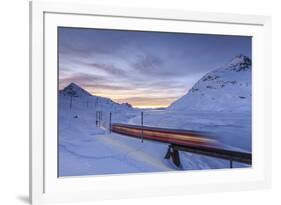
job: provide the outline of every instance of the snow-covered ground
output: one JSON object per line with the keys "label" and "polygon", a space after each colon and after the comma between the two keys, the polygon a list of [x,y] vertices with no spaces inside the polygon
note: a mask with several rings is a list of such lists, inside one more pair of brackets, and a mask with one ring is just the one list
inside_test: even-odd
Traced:
{"label": "snow-covered ground", "polygon": [[[135,109],[127,104],[118,104],[109,99],[91,95],[75,84],[66,87],[59,95],[59,176],[70,176],[89,175],[112,174],[167,171],[178,170],[194,170],[224,168],[229,168],[229,161],[184,152],[180,152],[182,167],[178,169],[170,160],[164,159],[168,148],[168,144],[144,140],[143,143],[138,139],[114,133],[109,133],[109,113],[112,112],[112,122],[119,122],[131,124],[140,124],[140,112],[144,111],[144,125],[157,127],[185,129],[210,132],[221,144],[230,149],[251,152],[251,66],[249,60],[243,56],[237,56],[231,63],[204,76],[188,93],[165,110],[144,110]],[[96,127],[96,111],[102,111],[102,122],[100,127]],[[234,167],[245,167],[246,165],[234,162]]]}
{"label": "snow-covered ground", "polygon": [[[168,149],[168,144],[144,140],[143,144],[140,139],[138,139],[113,133],[109,133],[108,129],[95,127],[95,119],[94,115],[90,116],[83,111],[74,109],[64,117],[64,122],[60,125],[59,156],[59,176],[66,176],[109,174],[131,173],[146,172],[154,172],[178,170],[190,170],[222,168],[229,168],[229,161],[203,156],[182,152],[180,152],[180,156],[183,167],[178,169],[170,160],[163,159]],[[182,123],[182,119],[190,120],[190,123],[184,123],[188,129],[197,128],[207,128],[204,130],[209,131],[213,129],[218,130],[216,127],[221,125],[224,133],[229,132],[225,135],[230,139],[237,133],[233,127],[233,124],[229,124],[226,128],[222,123],[227,117],[223,116],[223,119],[217,118],[215,122],[207,118],[201,118],[201,120],[195,115],[191,116],[183,116],[178,120]],[[170,113],[163,113],[163,111],[152,111],[144,112],[144,123],[154,126],[175,128],[180,126],[170,117],[171,123],[165,120],[165,116],[171,116]],[[133,118],[133,114],[128,116],[128,123],[135,124],[139,124],[140,116],[137,112]],[[247,130],[247,127],[241,126],[239,133],[243,132],[243,129]],[[234,166],[240,167],[244,164],[234,163]],[[229,119],[228,123],[233,123],[232,119]],[[78,119],[73,117],[78,115]],[[156,123],[155,119],[160,120]],[[173,127],[173,123],[177,125]],[[84,117],[83,112],[87,117]],[[218,123],[214,126],[217,121]]]}

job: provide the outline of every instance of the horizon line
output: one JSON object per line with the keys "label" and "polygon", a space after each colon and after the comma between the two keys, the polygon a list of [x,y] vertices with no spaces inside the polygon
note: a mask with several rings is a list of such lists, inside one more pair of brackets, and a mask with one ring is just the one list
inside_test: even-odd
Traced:
{"label": "horizon line", "polygon": [[[167,108],[173,103],[177,100],[181,98],[182,96],[178,98],[172,102],[167,105],[168,106],[160,105],[133,105],[135,104],[128,102],[130,101],[125,101],[126,97],[123,102],[118,102],[118,100],[124,100],[122,99],[112,99],[111,97],[95,94],[85,88],[78,83],[74,82],[72,82],[68,84],[63,88],[58,88],[58,92],[62,91],[66,88],[72,84],[73,84],[83,90],[88,93],[92,96],[104,98],[107,98],[111,100],[116,103],[121,104],[119,105],[127,103],[133,107],[133,108],[140,109],[165,109]],[[162,99],[160,98],[154,98],[157,99]],[[148,98],[146,99],[150,99],[152,98]],[[187,93],[183,94],[186,95]]]}

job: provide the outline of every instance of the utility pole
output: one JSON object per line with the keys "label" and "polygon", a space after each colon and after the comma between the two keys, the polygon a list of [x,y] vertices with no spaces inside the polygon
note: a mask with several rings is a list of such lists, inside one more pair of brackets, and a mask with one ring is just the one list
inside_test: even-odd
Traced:
{"label": "utility pole", "polygon": [[102,113],[102,111],[96,111],[96,125],[97,127],[101,127]]}
{"label": "utility pole", "polygon": [[143,144],[143,112],[141,112],[141,141]]}
{"label": "utility pole", "polygon": [[96,111],[96,127],[98,127],[98,111]]}
{"label": "utility pole", "polygon": [[112,119],[112,113],[110,111],[109,115],[110,113],[109,118],[109,133],[111,134],[112,121],[111,123]]}
{"label": "utility pole", "polygon": [[100,118],[99,123],[99,127],[101,127],[102,117],[102,111],[100,111]]}

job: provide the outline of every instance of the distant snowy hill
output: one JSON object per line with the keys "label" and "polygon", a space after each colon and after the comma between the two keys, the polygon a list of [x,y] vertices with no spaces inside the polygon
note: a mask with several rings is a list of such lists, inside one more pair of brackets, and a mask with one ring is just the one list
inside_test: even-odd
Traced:
{"label": "distant snowy hill", "polygon": [[169,106],[168,110],[185,112],[186,111],[213,111],[236,112],[251,112],[251,84],[252,65],[251,60],[248,56],[240,55],[232,59],[228,64],[208,73],[204,76],[190,89],[188,93],[173,103]]}
{"label": "distant snowy hill", "polygon": [[95,125],[97,112],[101,112],[100,113],[101,126],[105,128],[109,127],[109,118],[111,112],[112,118],[112,122],[126,122],[128,118],[138,110],[134,108],[128,103],[124,103],[120,104],[111,100],[111,99],[104,97],[96,96],[91,94],[76,84],[75,83],[71,83],[63,89],[59,91],[59,110],[60,120],[62,121],[61,128],[64,128],[65,122],[72,118],[76,118],[76,122],[81,120],[85,122],[85,119],[91,123],[91,126]]}
{"label": "distant snowy hill", "polygon": [[63,101],[65,104],[65,108],[70,107],[71,100],[73,101],[72,103],[73,107],[79,108],[80,109],[84,107],[90,107],[93,109],[100,111],[114,111],[129,110],[133,109],[131,105],[128,103],[124,103],[120,104],[115,102],[108,98],[93,95],[76,84],[75,83],[71,83],[59,92],[60,97],[60,101]]}
{"label": "distant snowy hill", "polygon": [[60,91],[60,94],[63,94],[65,96],[75,95],[77,97],[87,96],[91,96],[91,94],[77,85],[78,84],[72,83],[69,84],[69,85],[64,88],[64,89]]}

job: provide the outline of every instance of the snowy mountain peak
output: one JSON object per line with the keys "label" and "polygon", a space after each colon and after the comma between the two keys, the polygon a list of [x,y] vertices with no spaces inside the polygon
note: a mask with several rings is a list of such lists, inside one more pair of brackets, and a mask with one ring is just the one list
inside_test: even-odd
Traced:
{"label": "snowy mountain peak", "polygon": [[124,103],[120,104],[116,102],[115,102],[109,98],[100,96],[93,95],[88,92],[78,85],[74,83],[70,83],[69,85],[64,88],[64,89],[59,91],[59,93],[60,103],[63,109],[67,109],[78,110],[88,112],[90,108],[93,111],[102,111],[104,114],[109,115],[108,113],[111,112],[124,112],[134,110],[134,108],[128,103]]}
{"label": "snowy mountain peak", "polygon": [[250,58],[242,54],[241,54],[237,56],[232,59],[226,66],[227,67],[229,67],[229,70],[235,71],[237,72],[249,70],[251,68],[252,62]]}
{"label": "snowy mountain peak", "polygon": [[193,110],[198,111],[215,111],[238,112],[250,112],[251,110],[251,60],[249,57],[242,55],[238,55],[229,62],[228,64],[210,72],[203,76],[188,92],[188,93],[170,105],[168,109],[170,110],[185,111],[189,111]]}
{"label": "snowy mountain peak", "polygon": [[72,82],[73,83],[71,83],[62,90],[62,93],[65,95],[71,95],[76,97],[80,97],[84,95],[92,96],[91,95],[91,94],[76,84]]}

